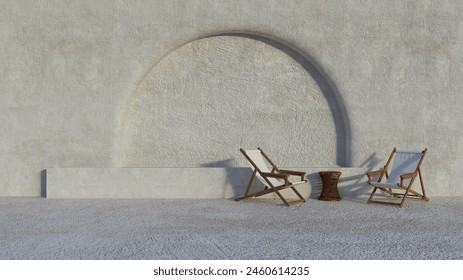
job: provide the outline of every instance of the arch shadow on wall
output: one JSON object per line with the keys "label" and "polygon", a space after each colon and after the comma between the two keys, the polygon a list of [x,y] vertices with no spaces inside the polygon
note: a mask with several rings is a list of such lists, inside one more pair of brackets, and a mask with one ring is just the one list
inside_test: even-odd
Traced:
{"label": "arch shadow on wall", "polygon": [[[224,36],[232,36],[250,39],[262,42],[282,52],[291,58],[301,66],[314,80],[326,100],[334,122],[335,133],[336,137],[336,165],[341,166],[351,166],[351,136],[349,120],[342,97],[338,91],[336,86],[328,76],[314,60],[313,58],[296,48],[278,39],[271,36],[259,34],[243,32],[224,32],[202,37],[192,41],[193,42],[203,39]],[[206,163],[200,166],[210,166],[217,167],[217,166]],[[121,133],[126,133],[124,127]],[[180,47],[171,52],[172,53],[181,48]],[[129,110],[130,104],[125,110]],[[129,103],[133,100],[130,97]],[[225,168],[230,166],[221,166]],[[153,69],[157,66],[155,65]],[[123,139],[124,137],[119,138]]]}
{"label": "arch shadow on wall", "polygon": [[232,32],[228,33],[223,33],[212,35],[213,36],[235,36],[249,38],[263,42],[285,53],[297,62],[314,78],[325,97],[328,102],[329,107],[335,123],[336,135],[336,139],[337,165],[346,167],[351,166],[351,137],[350,124],[344,103],[342,97],[334,83],[315,61],[313,58],[292,46],[268,35],[256,34],[241,32]]}

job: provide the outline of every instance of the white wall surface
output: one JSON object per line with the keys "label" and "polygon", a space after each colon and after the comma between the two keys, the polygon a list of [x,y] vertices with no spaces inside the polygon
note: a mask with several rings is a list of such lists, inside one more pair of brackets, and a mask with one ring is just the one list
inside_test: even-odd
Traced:
{"label": "white wall surface", "polygon": [[[288,47],[317,69],[324,84],[318,92],[328,88],[331,95],[325,95],[327,104],[336,99],[336,110],[331,110],[333,122],[341,120],[343,129],[327,138],[327,151],[332,151],[327,162],[307,162],[307,167],[325,164],[374,168],[382,165],[393,147],[429,149],[428,156],[423,164],[423,171],[429,195],[463,195],[463,173],[459,170],[463,163],[462,111],[463,69],[463,1],[185,1],[0,1],[0,196],[39,196],[44,180],[41,171],[48,168],[83,167],[87,168],[150,165],[163,166],[163,160],[146,161],[143,153],[134,158],[128,143],[127,125],[137,119],[131,108],[143,83],[160,77],[154,73],[160,64],[182,53],[178,59],[191,66],[189,59],[205,50],[192,50],[191,55],[183,55],[182,48],[187,48],[211,35],[234,33],[258,35]],[[268,140],[267,152],[284,160],[279,143]],[[266,70],[262,63],[272,63],[285,57],[282,53],[276,60],[256,60],[255,68],[267,73],[280,69]],[[239,158],[238,151],[226,158],[229,151],[225,150],[215,158],[206,153],[204,159]],[[273,52],[278,53],[274,46],[267,44],[263,57]],[[310,146],[303,142],[300,147],[308,147],[300,152],[311,155]],[[173,116],[181,115],[183,108],[171,111]],[[313,83],[314,76],[308,73],[307,84]],[[302,79],[304,74],[300,69],[293,72]],[[284,147],[288,153],[294,154],[296,148]],[[175,75],[171,75],[168,82],[176,84]],[[205,78],[199,88],[208,89]],[[302,139],[309,142],[321,134]],[[294,91],[293,84],[287,83],[288,91]],[[193,158],[188,165],[202,163]],[[150,131],[159,131],[159,127],[149,126]],[[249,143],[249,148],[254,148],[257,143]],[[177,69],[169,64],[166,69]]]}

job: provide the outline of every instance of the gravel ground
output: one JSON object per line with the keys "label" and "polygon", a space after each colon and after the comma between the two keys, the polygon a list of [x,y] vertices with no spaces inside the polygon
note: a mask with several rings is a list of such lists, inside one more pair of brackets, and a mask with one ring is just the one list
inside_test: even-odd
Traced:
{"label": "gravel ground", "polygon": [[339,202],[325,202],[311,199],[306,203],[290,207],[282,206],[280,201],[259,199],[237,202],[226,200],[87,199],[0,198],[0,259],[250,259],[463,259],[463,197],[445,198],[433,198],[428,202],[409,200],[403,208],[372,204],[367,206],[365,200],[345,199]]}

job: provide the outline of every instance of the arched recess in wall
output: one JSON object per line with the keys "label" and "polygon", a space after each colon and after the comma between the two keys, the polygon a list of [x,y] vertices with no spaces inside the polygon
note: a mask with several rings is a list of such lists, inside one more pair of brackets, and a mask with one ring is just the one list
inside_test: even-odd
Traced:
{"label": "arched recess in wall", "polygon": [[233,33],[210,36],[186,44],[170,53],[154,66],[131,96],[122,129],[121,165],[127,167],[214,167],[247,166],[239,152],[239,148],[252,149],[262,147],[278,165],[290,167],[319,166],[345,166],[350,157],[347,140],[349,136],[348,124],[337,94],[329,82],[306,56],[282,43],[263,36]]}

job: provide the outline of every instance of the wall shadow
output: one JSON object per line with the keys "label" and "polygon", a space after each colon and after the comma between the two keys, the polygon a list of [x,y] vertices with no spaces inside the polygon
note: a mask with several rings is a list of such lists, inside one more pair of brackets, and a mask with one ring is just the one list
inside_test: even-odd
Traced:
{"label": "wall shadow", "polygon": [[[361,173],[344,172],[339,179],[338,190],[343,200],[365,203],[372,190],[371,186],[368,185],[366,175],[364,171],[370,171],[377,168],[378,164],[382,162],[377,156],[375,152],[363,162],[359,168],[362,170]],[[248,167],[237,167],[233,165],[233,159],[226,160],[218,161],[200,165],[204,168],[221,168],[225,169],[226,177],[222,184],[218,183],[214,186],[222,188],[222,197],[229,197],[231,186],[233,193],[232,199],[242,196],[244,193],[251,177],[253,171]],[[318,199],[321,193],[323,187],[321,179],[318,172],[311,172],[305,176],[310,185],[310,190],[307,197],[310,199]],[[260,181],[255,179],[252,185],[251,192],[261,190],[263,186]],[[334,167],[333,170],[340,170]]]}
{"label": "wall shadow", "polygon": [[319,195],[320,196],[322,189],[322,182],[321,178],[318,173],[309,173],[311,174],[307,174],[306,177],[307,181],[310,183],[311,189],[309,196],[310,199],[318,199]]}
{"label": "wall shadow", "polygon": [[[222,197],[225,197],[228,186],[231,186],[233,191],[233,197],[229,200],[233,200],[238,197],[243,195],[245,191],[251,177],[252,173],[251,168],[247,167],[238,167],[234,165],[234,159],[227,159],[225,160],[217,161],[201,164],[200,167],[207,168],[224,168],[226,172],[226,178],[222,185]],[[256,178],[252,185],[251,191],[255,190],[256,186],[261,186],[260,182]]]}
{"label": "wall shadow", "polygon": [[40,172],[41,191],[41,197],[46,198],[47,194],[46,192],[47,178],[47,174],[46,169],[41,171]]}
{"label": "wall shadow", "polygon": [[[372,189],[367,183],[367,178],[366,174],[358,174],[360,175],[355,175],[347,177],[342,178],[341,175],[340,181],[343,186],[340,190],[341,194],[345,196],[347,200],[348,199],[352,200],[357,201],[361,198],[363,198],[371,193]],[[371,154],[364,162],[360,164],[360,167],[367,168],[367,171],[372,171],[372,169],[377,167],[376,166],[382,161],[378,158],[376,153]]]}
{"label": "wall shadow", "polygon": [[371,188],[366,183],[366,174],[361,174],[345,177],[340,177],[340,183],[343,186],[339,190],[340,194],[343,198],[343,199],[352,201],[365,202],[364,198],[371,192]]}
{"label": "wall shadow", "polygon": [[232,158],[223,160],[217,161],[215,161],[207,163],[201,164],[200,167],[209,168],[221,167],[223,168],[230,167],[234,166],[234,159],[230,159]]}
{"label": "wall shadow", "polygon": [[270,36],[264,35],[239,32],[229,32],[211,35],[207,37],[230,36],[242,37],[246,38],[261,41],[283,52],[301,65],[306,72],[314,79],[322,92],[327,102],[335,124],[336,136],[336,165],[346,167],[351,165],[351,157],[350,136],[351,138],[350,125],[346,110],[341,97],[336,87],[325,72],[316,64],[313,58],[292,46],[281,42],[277,39],[270,38]]}

